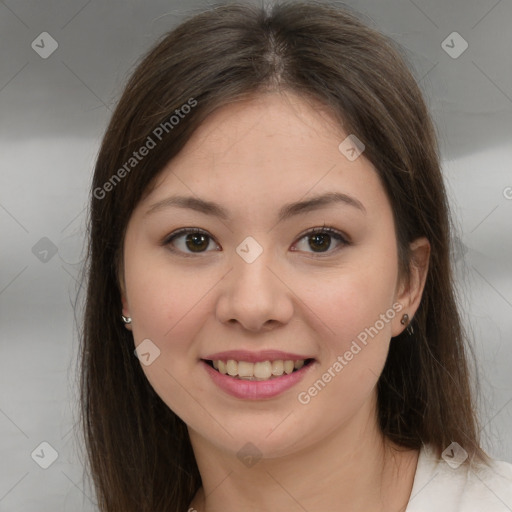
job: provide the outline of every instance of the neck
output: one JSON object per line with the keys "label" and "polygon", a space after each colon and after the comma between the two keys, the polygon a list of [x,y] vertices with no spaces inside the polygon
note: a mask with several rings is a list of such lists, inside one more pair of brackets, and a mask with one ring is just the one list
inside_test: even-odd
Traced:
{"label": "neck", "polygon": [[376,414],[367,415],[362,410],[359,418],[353,418],[350,423],[341,426],[327,437],[301,451],[280,458],[263,458],[251,467],[245,467],[235,455],[219,449],[189,429],[192,444],[202,479],[203,485],[190,506],[198,512],[228,512],[272,510],[300,511],[309,510],[394,511],[399,512],[405,509],[411,492],[418,453],[413,451],[398,450],[383,438],[377,423]]}

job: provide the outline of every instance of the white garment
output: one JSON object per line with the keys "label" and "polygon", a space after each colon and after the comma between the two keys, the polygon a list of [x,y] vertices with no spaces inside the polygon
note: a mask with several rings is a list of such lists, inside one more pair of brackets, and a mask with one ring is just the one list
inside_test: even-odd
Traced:
{"label": "white garment", "polygon": [[410,499],[405,512],[512,512],[512,464],[500,461],[492,461],[492,467],[485,466],[474,469],[469,468],[467,463],[453,468],[442,458],[437,458],[431,446],[424,446],[420,451],[419,458]]}

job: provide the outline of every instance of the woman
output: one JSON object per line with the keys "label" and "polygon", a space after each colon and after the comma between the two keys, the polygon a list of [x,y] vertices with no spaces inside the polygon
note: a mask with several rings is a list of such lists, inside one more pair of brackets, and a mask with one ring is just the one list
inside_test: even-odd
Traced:
{"label": "woman", "polygon": [[144,58],[128,82],[105,135],[95,168],[90,209],[89,277],[82,355],[82,413],[91,471],[101,511],[316,511],[323,510],[436,511],[505,510],[512,508],[512,465],[491,461],[480,447],[463,332],[455,300],[449,256],[450,222],[434,130],[419,89],[392,42],[345,11],[323,3],[288,3],[262,8],[239,4],[222,5],[193,17],[164,37]]}

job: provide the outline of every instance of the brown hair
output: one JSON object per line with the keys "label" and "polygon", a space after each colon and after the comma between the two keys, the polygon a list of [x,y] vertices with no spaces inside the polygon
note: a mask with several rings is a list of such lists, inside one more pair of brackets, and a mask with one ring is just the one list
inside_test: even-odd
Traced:
{"label": "brown hair", "polygon": [[[409,243],[424,235],[431,243],[431,260],[422,300],[413,321],[414,335],[403,333],[391,341],[388,358],[378,384],[378,414],[383,434],[400,446],[416,449],[429,442],[439,453],[455,440],[476,460],[487,460],[480,448],[463,333],[455,297],[450,258],[450,221],[434,129],[420,90],[394,43],[344,9],[319,2],[282,2],[267,8],[229,3],[195,15],[169,33],[144,57],[128,82],[103,139],[94,174],[90,206],[88,281],[81,358],[81,408],[86,449],[100,509],[105,512],[185,511],[201,482],[185,423],[161,400],[148,382],[134,353],[133,335],[122,326],[119,278],[124,233],[132,211],[150,189],[158,173],[183,147],[204,119],[219,107],[263,92],[289,90],[320,102],[341,122],[346,133],[354,133],[366,145],[364,156],[375,166],[391,203],[394,214],[401,276],[408,276],[410,262]],[[131,168],[125,165],[157,127],[167,122],[161,142]],[[171,129],[168,119],[186,103],[195,105]]]}

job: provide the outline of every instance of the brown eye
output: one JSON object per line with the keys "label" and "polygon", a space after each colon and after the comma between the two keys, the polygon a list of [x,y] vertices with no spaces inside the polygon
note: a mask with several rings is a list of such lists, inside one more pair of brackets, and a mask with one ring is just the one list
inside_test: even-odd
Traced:
{"label": "brown eye", "polygon": [[209,237],[201,233],[191,234],[186,235],[186,241],[185,241],[187,248],[194,252],[201,252],[207,248],[209,244]]}
{"label": "brown eye", "polygon": [[211,251],[210,248],[212,241],[217,248],[213,250],[219,250],[218,245],[214,243],[212,237],[202,230],[190,228],[185,228],[174,233],[169,236],[163,241],[163,245],[168,246],[172,252],[183,253],[185,256],[193,254],[198,254]]}
{"label": "brown eye", "polygon": [[331,236],[325,233],[323,234],[317,234],[309,235],[309,244],[310,248],[319,252],[324,252],[328,250],[331,244]]}
{"label": "brown eye", "polygon": [[[328,252],[330,254],[343,247],[350,244],[349,243],[346,238],[340,233],[332,228],[324,227],[320,228],[315,228],[304,234],[295,245],[294,251],[300,251],[317,253],[323,253]],[[334,241],[334,249],[330,250],[333,244]]]}

